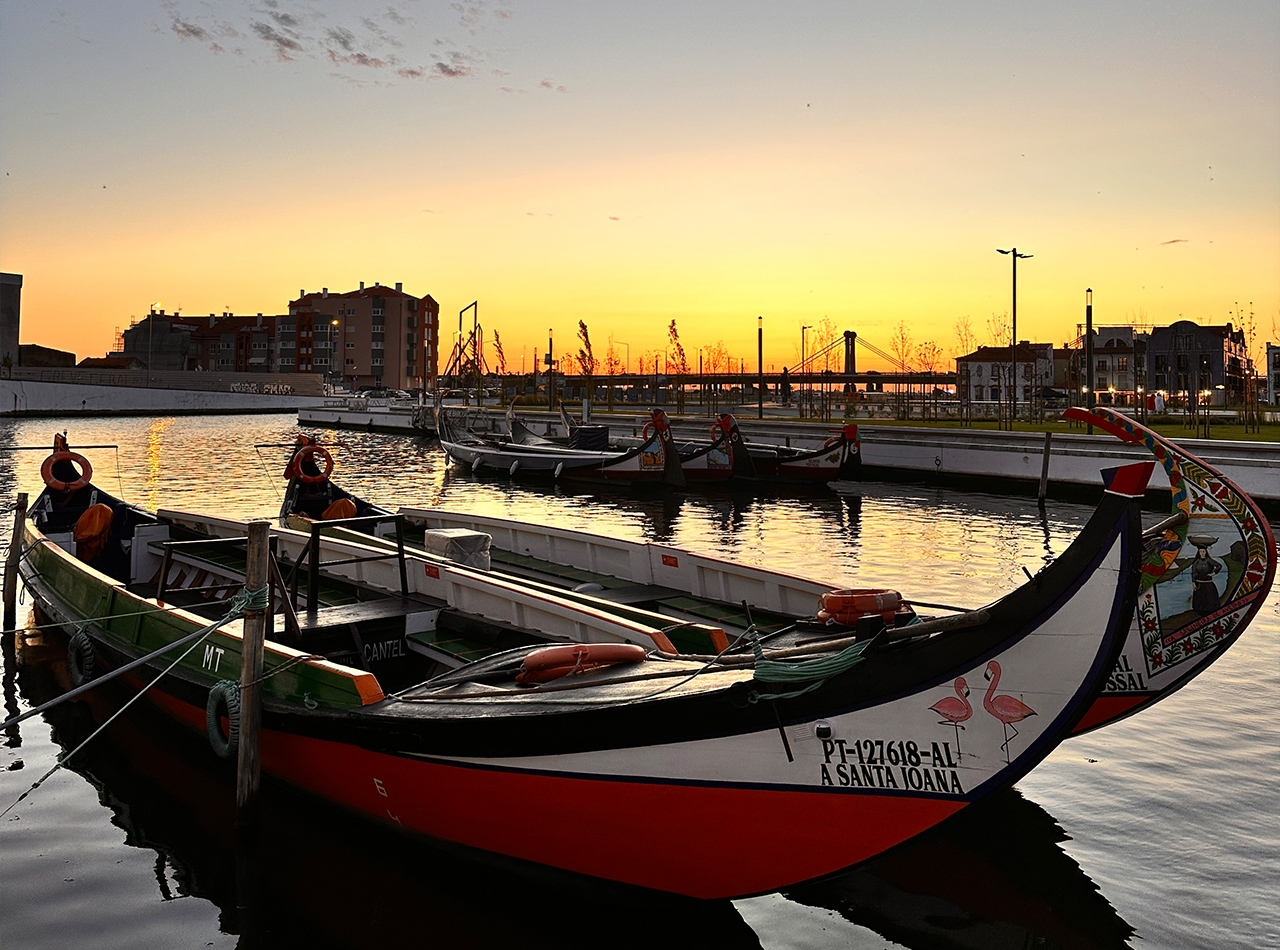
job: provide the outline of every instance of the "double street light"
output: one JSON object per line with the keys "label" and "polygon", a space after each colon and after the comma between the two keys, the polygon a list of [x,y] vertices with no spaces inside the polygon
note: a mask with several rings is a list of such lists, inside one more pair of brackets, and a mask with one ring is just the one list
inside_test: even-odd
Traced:
{"label": "double street light", "polygon": [[1017,259],[1030,259],[1033,255],[1019,253],[1016,247],[1009,250],[997,249],[998,253],[1012,256],[1012,316],[1011,339],[1011,408],[1010,429],[1012,430],[1017,413],[1017,355],[1016,351],[1017,341],[1016,321],[1017,315]]}

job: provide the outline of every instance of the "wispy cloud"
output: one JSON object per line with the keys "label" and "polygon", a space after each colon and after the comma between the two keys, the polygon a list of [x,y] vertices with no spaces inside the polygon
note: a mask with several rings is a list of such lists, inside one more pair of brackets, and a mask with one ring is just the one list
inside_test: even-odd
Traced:
{"label": "wispy cloud", "polygon": [[195,40],[202,41],[206,40],[208,36],[207,31],[199,25],[180,20],[175,18],[171,26],[174,33],[183,41]]}
{"label": "wispy cloud", "polygon": [[[329,72],[332,77],[359,82],[356,71],[383,70],[405,81],[469,80],[488,75],[506,78],[510,71],[490,62],[493,54],[474,39],[514,18],[506,0],[401,0],[376,13],[350,8],[338,13],[333,0],[226,0],[216,6],[196,0],[161,0],[169,18],[167,33],[182,42],[194,41],[207,44],[210,51],[219,55],[231,47],[235,53],[254,58],[254,50],[270,52],[274,61],[285,63],[325,62],[353,72]],[[530,86],[564,93],[567,89],[547,78]],[[247,38],[249,42],[225,43],[229,38]],[[502,91],[527,91],[513,86],[502,86]],[[463,30],[462,38],[448,35]]]}
{"label": "wispy cloud", "polygon": [[291,53],[300,53],[304,51],[304,47],[294,35],[290,35],[291,31],[281,32],[269,24],[261,21],[257,21],[250,24],[251,31],[268,43],[274,46],[278,58],[282,61],[289,61],[293,59]]}

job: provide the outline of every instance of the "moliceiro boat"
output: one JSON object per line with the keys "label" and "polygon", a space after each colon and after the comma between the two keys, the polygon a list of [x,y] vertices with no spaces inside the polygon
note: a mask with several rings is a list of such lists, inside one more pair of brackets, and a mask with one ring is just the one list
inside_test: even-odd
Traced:
{"label": "moliceiro boat", "polygon": [[[1087,711],[1116,659],[1135,607],[1141,560],[1139,502],[1152,466],[1115,469],[1098,510],[1067,551],[1028,583],[960,624],[884,624],[870,637],[848,628],[796,624],[709,656],[683,656],[652,637],[654,645],[578,643],[579,626],[644,628],[496,580],[480,592],[493,599],[503,587],[533,620],[498,623],[470,607],[466,572],[459,570],[456,585],[427,586],[436,563],[334,538],[327,563],[305,534],[273,532],[281,555],[264,666],[261,759],[264,771],[323,799],[406,833],[512,860],[693,897],[724,898],[767,892],[855,865],[892,847],[1025,774],[1060,742]],[[114,499],[75,470],[77,456],[60,443],[22,535],[20,570],[43,612],[75,632],[68,649],[82,680],[140,663],[124,680],[223,753],[230,744],[242,634],[237,621],[210,626],[224,606],[214,601],[244,585],[244,542],[229,520],[142,510]],[[481,634],[512,637],[511,647],[440,674],[437,660],[408,646],[443,626],[458,638]],[[958,682],[984,683],[987,695],[960,735],[947,711]],[[306,563],[306,602],[294,608]],[[226,537],[204,533],[215,522]]]}
{"label": "moliceiro boat", "polygon": [[601,481],[617,484],[663,484],[684,487],[685,479],[665,416],[660,410],[654,410],[652,420],[646,424],[641,445],[621,450],[575,448],[546,441],[526,445],[508,437],[494,437],[473,432],[448,409],[442,408],[437,411],[437,428],[441,445],[450,461],[466,466],[473,472],[505,473],[511,476],[547,477]]}
{"label": "moliceiro boat", "polygon": [[[675,442],[675,448],[685,480],[692,485],[723,483],[735,478],[748,479],[756,477],[749,455],[741,447],[742,441],[731,416],[724,414],[711,426],[711,439],[707,442]],[[560,406],[561,423],[570,434],[563,438],[553,438],[536,434],[516,416],[514,401],[505,414],[512,443],[530,446],[576,446],[593,441],[607,443],[607,427],[575,423]],[[654,420],[660,419],[669,427],[669,423],[662,410],[653,410]],[[656,421],[645,425],[645,437]],[[613,451],[626,451],[623,446],[614,446]]]}
{"label": "moliceiro boat", "polygon": [[[1144,532],[1144,558],[1139,605],[1117,664],[1077,732],[1088,731],[1132,715],[1176,691],[1207,668],[1241,636],[1265,600],[1276,575],[1276,542],[1267,519],[1250,496],[1210,465],[1120,413],[1099,407],[1091,417],[1076,409],[1070,413],[1128,442],[1145,445],[1166,471],[1173,489],[1171,516]],[[478,531],[489,537],[489,555],[497,567],[531,577],[560,577],[563,584],[596,586],[599,596],[643,601],[649,608],[673,618],[713,620],[731,632],[746,625],[743,613],[732,605],[745,599],[758,607],[758,617],[767,623],[810,615],[820,596],[834,586],[819,579],[793,577],[665,545],[629,541],[565,529],[441,509],[401,508],[411,531],[443,532]]]}

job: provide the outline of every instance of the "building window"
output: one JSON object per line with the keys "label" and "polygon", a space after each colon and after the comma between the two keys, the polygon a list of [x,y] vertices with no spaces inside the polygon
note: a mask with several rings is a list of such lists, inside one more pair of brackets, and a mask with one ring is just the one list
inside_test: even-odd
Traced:
{"label": "building window", "polygon": [[383,358],[375,356],[371,358],[371,365],[375,366],[379,366],[383,365]]}
{"label": "building window", "polygon": [[[373,324],[370,329],[372,333],[380,333],[384,332],[385,324]],[[373,315],[377,316],[380,315],[376,313]]]}
{"label": "building window", "polygon": [[347,341],[346,344],[346,349],[354,349],[356,345],[354,341]]}
{"label": "building window", "polygon": [[1118,357],[1118,370],[1121,374],[1127,372],[1129,368],[1128,364],[1129,362],[1128,357],[1120,356],[1122,357]]}

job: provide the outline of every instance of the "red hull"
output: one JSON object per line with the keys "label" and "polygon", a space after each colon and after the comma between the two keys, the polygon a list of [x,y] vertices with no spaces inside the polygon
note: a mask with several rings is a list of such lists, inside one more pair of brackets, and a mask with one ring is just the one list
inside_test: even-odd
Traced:
{"label": "red hull", "polygon": [[1072,731],[1072,735],[1077,735],[1102,725],[1124,717],[1139,708],[1153,701],[1156,697],[1146,693],[1127,696],[1100,696],[1091,705],[1085,715]]}
{"label": "red hull", "polygon": [[[264,768],[295,785],[318,792],[342,806],[399,827],[474,848],[630,884],[710,899],[735,897],[775,890],[787,882],[822,876],[867,859],[941,821],[964,806],[959,802],[894,796],[669,785],[490,770],[379,754],[321,740],[266,734],[262,746]],[[673,866],[671,854],[682,856]]]}
{"label": "red hull", "polygon": [[[319,797],[383,823],[472,848],[643,887],[713,900],[762,893],[858,864],[922,832],[964,807],[964,803],[919,797],[868,794],[632,782],[493,770],[373,752],[334,742],[265,730],[261,738],[262,770]],[[151,698],[194,731],[204,732],[204,712],[159,693]]]}

